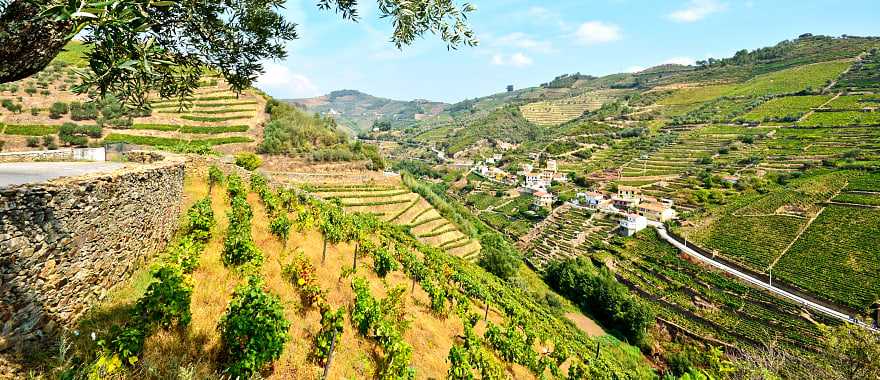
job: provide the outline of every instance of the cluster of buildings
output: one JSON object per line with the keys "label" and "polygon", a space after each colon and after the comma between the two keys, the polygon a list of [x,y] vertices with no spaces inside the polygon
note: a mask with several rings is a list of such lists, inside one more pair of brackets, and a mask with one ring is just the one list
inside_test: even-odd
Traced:
{"label": "cluster of buildings", "polygon": [[522,169],[518,174],[524,178],[521,183],[520,191],[524,193],[529,193],[533,195],[533,205],[537,207],[550,207],[556,201],[556,197],[548,190],[553,182],[562,183],[569,181],[567,175],[558,171],[557,161],[551,159],[546,161],[545,169],[537,171],[533,164],[523,164]]}
{"label": "cluster of buildings", "polygon": [[673,201],[666,199],[659,199],[643,195],[640,188],[620,185],[615,195],[607,196],[600,192],[586,192],[578,193],[573,203],[575,206],[588,208],[610,213],[622,214],[622,218],[619,223],[622,235],[630,236],[647,227],[649,221],[661,223],[674,219],[677,215],[675,210]]}

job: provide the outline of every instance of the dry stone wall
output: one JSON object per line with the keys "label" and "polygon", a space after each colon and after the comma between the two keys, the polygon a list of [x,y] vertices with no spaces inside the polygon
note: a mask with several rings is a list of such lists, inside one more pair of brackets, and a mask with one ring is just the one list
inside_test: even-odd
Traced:
{"label": "dry stone wall", "polygon": [[0,350],[20,349],[53,336],[63,327],[71,328],[92,303],[103,298],[109,290],[129,277],[131,273],[164,247],[177,229],[184,181],[184,158],[169,156],[160,161],[141,165],[133,164],[114,173],[100,174],[0,189]]}

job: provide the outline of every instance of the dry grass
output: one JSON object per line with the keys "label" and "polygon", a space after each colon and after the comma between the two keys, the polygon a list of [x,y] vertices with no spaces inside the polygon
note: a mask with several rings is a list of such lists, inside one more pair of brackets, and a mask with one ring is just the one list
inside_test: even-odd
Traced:
{"label": "dry grass", "polygon": [[[254,240],[266,257],[262,270],[267,288],[281,299],[287,319],[291,322],[290,338],[281,357],[266,376],[270,379],[319,379],[323,370],[309,360],[314,334],[320,329],[320,313],[313,307],[303,307],[298,289],[283,275],[283,266],[294,252],[302,251],[315,267],[318,284],[327,291],[327,300],[334,308],[341,307],[349,310],[353,301],[353,293],[350,286],[352,277],[342,278],[343,270],[351,266],[354,247],[348,244],[328,247],[326,261],[321,263],[322,237],[316,231],[292,232],[285,251],[282,244],[268,231],[269,220],[256,194],[249,194],[248,200],[254,211],[252,230]],[[220,259],[227,222],[228,200],[223,188],[214,190],[211,199],[218,225],[201,258],[199,267],[192,275],[194,286],[191,305],[192,321],[187,329],[180,331],[161,331],[147,338],[144,354],[138,366],[121,374],[117,378],[141,378],[158,379],[175,378],[184,372],[196,378],[219,378],[223,367],[218,361],[219,337],[216,324],[224,313],[236,285],[243,281],[243,277],[223,265]],[[355,275],[368,279],[375,297],[383,298],[392,287],[406,288],[405,308],[410,324],[403,338],[413,347],[412,364],[419,379],[445,378],[448,367],[447,358],[449,350],[463,332],[463,325],[455,313],[439,316],[432,313],[428,294],[401,271],[394,271],[382,280],[373,272],[371,258],[361,258]],[[359,336],[345,312],[346,325],[336,348],[329,379],[362,379],[375,377],[376,359],[382,355],[374,343]],[[149,273],[145,268],[122,285],[87,320],[93,331],[106,332],[111,325],[125,323],[127,311],[142,294],[150,280]],[[183,207],[187,207],[208,193],[204,179],[187,177]],[[507,367],[510,378],[534,378],[527,369],[515,364]],[[77,349],[87,356],[97,348],[83,336]],[[491,307],[488,319],[497,324],[503,323],[504,317]],[[483,305],[475,301],[471,306],[475,312],[482,313]],[[485,323],[481,322],[476,326],[479,333],[485,331]]]}

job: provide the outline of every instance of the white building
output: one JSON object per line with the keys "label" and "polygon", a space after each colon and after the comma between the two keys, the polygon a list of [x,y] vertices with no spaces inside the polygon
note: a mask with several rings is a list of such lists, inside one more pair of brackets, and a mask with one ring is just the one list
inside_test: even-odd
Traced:
{"label": "white building", "polygon": [[586,207],[593,208],[598,208],[601,203],[606,200],[603,194],[596,192],[578,192],[576,196],[578,203]]}
{"label": "white building", "polygon": [[547,170],[549,171],[556,172],[558,168],[557,169],[557,164],[556,160],[550,159],[549,158],[546,162]]}
{"label": "white building", "polygon": [[525,174],[525,187],[534,189],[539,188],[546,188],[550,186],[550,181],[541,173],[529,172]]}
{"label": "white building", "polygon": [[676,213],[672,206],[672,202],[663,202],[649,201],[647,202],[643,202],[638,205],[638,210],[640,214],[650,220],[660,222],[665,222],[676,217]]}
{"label": "white building", "polygon": [[502,154],[498,153],[495,154],[494,153],[492,158],[495,162],[499,162],[501,161],[503,157]]}
{"label": "white building", "polygon": [[625,236],[631,236],[647,227],[647,219],[643,216],[637,214],[627,213],[625,217],[620,220],[619,225],[621,230],[621,234]]}
{"label": "white building", "polygon": [[551,207],[555,199],[555,198],[551,193],[544,191],[536,191],[533,195],[533,205],[540,207]]}
{"label": "white building", "polygon": [[522,167],[522,171],[525,173],[530,173],[532,172],[534,168],[532,164],[523,164]]}

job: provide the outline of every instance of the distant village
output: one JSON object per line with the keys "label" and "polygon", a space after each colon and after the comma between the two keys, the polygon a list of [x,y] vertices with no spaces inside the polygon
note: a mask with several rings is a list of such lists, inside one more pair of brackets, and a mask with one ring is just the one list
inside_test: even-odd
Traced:
{"label": "distant village", "polygon": [[[642,194],[641,189],[633,186],[617,185],[615,191],[596,190],[576,193],[575,197],[565,202],[572,207],[591,210],[619,217],[619,233],[629,237],[650,225],[658,225],[677,218],[674,202],[668,199],[660,199]],[[510,186],[517,186],[517,191],[521,194],[528,194],[533,197],[532,207],[536,209],[552,209],[558,198],[551,190],[553,184],[569,182],[568,174],[559,171],[557,161],[553,159],[547,159],[544,163],[543,168],[539,168],[540,157],[538,153],[529,154],[530,162],[521,164],[519,172],[511,173],[499,167],[503,157],[503,152],[517,147],[517,145],[501,141],[496,143],[496,147],[502,151],[480,161],[452,160],[451,166],[471,172],[487,180]],[[434,150],[441,161],[450,161],[442,151]]]}

